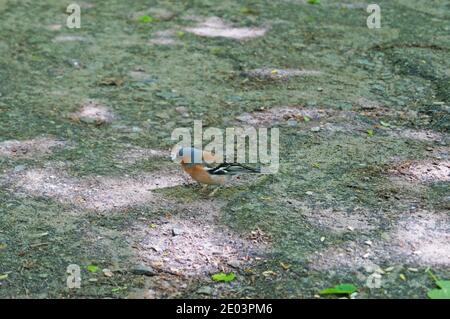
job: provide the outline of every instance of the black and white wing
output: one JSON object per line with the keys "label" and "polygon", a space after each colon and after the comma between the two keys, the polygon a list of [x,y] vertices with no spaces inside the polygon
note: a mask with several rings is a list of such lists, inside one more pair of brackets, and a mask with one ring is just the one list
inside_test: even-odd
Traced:
{"label": "black and white wing", "polygon": [[213,168],[208,169],[208,173],[214,175],[233,175],[245,173],[259,173],[261,172],[259,168],[253,168],[242,164],[236,163],[223,163]]}

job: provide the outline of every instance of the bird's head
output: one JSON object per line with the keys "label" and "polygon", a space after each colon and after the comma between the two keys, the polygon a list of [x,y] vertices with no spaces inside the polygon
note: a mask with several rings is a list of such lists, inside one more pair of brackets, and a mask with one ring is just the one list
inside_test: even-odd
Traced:
{"label": "bird's head", "polygon": [[182,162],[186,164],[190,164],[195,163],[201,164],[202,162],[202,151],[199,150],[191,147],[180,147],[182,148],[174,149],[172,152],[172,157],[171,157],[173,161],[178,163]]}

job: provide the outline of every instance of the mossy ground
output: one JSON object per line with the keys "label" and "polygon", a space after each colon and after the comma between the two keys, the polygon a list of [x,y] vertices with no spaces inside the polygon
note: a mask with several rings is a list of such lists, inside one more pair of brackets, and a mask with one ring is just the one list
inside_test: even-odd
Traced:
{"label": "mossy ground", "polygon": [[[324,288],[346,282],[360,286],[360,298],[400,297],[405,298],[425,298],[427,290],[435,286],[425,270],[429,266],[440,278],[450,278],[449,263],[434,264],[388,256],[374,261],[383,268],[397,266],[385,278],[381,289],[365,288],[365,273],[359,268],[335,266],[320,271],[311,266],[308,258],[320,251],[354,242],[385,241],[397,223],[413,206],[431,214],[449,210],[448,180],[411,184],[409,188],[392,180],[388,171],[400,161],[419,161],[433,158],[431,152],[438,150],[448,157],[448,142],[450,91],[450,4],[446,1],[381,1],[382,29],[367,29],[365,7],[356,1],[322,1],[318,6],[303,1],[106,1],[85,2],[81,10],[81,29],[69,29],[65,27],[67,1],[0,1],[0,140],[29,140],[46,134],[68,141],[71,147],[62,148],[42,157],[18,159],[0,158],[1,177],[8,180],[10,172],[21,165],[31,170],[63,161],[69,174],[79,178],[90,176],[136,176],[173,165],[163,157],[149,158],[133,164],[125,164],[116,157],[130,145],[147,149],[167,149],[172,146],[171,133],[175,127],[192,127],[193,119],[202,119],[204,126],[226,127],[233,124],[241,113],[286,106],[327,109],[357,114],[354,118],[333,120],[336,125],[348,125],[351,129],[344,131],[310,130],[310,126],[326,124],[327,118],[311,123],[280,124],[280,171],[243,186],[219,190],[216,197],[225,202],[218,217],[218,225],[244,235],[258,228],[271,239],[264,258],[248,268],[239,269],[237,281],[228,286],[190,277],[186,290],[172,296],[202,297],[197,287],[213,286],[214,297],[264,297],[311,298]],[[168,201],[163,208],[149,205],[111,212],[90,212],[44,197],[18,196],[8,183],[3,183],[0,192],[0,250],[0,275],[7,272],[8,278],[0,282],[0,297],[127,297],[131,291],[149,288],[145,278],[125,271],[135,260],[135,253],[126,238],[129,229],[138,218],[155,219],[170,213],[182,218],[174,206],[206,199],[190,184],[156,191]],[[185,27],[195,25],[185,15],[204,17],[217,16],[237,26],[256,27],[270,26],[265,36],[244,41],[222,38],[203,38],[184,31]],[[376,229],[335,233],[306,219],[304,209],[323,210],[330,207],[356,214],[360,209],[369,220],[374,216],[379,220]],[[109,107],[118,116],[112,125],[102,125],[73,121],[70,115],[91,98]],[[90,264],[117,270],[112,278],[83,271],[83,278],[95,277],[97,281],[84,282],[82,290],[66,289],[66,266],[72,262],[84,267]],[[251,78],[245,72],[265,68],[317,70],[323,75],[272,79]],[[387,134],[393,128],[435,131],[445,137],[439,141],[404,138]],[[143,23],[133,19],[133,14],[158,7],[174,14],[169,18]],[[158,31],[175,30],[176,45],[155,45],[148,42]],[[380,105],[379,112],[366,111],[360,104],[361,97]],[[83,41],[53,41],[58,36],[83,36]],[[146,81],[133,78],[130,74],[137,71],[148,74]],[[175,110],[185,106],[190,116],[186,117]],[[49,25],[61,24],[60,30],[50,30]],[[123,126],[140,128],[136,130],[121,130]]]}

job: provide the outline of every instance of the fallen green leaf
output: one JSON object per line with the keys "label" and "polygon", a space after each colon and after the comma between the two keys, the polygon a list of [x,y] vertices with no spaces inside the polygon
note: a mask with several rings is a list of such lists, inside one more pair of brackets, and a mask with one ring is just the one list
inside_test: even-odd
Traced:
{"label": "fallen green leaf", "polygon": [[382,121],[380,121],[380,124],[385,127],[389,127],[391,125],[389,123]]}
{"label": "fallen green leaf", "polygon": [[450,299],[450,281],[438,280],[437,282],[436,280],[436,285],[441,289],[436,289],[430,290],[427,294],[430,299]]}
{"label": "fallen green leaf", "polygon": [[137,20],[141,23],[149,23],[154,22],[154,18],[150,16],[146,15],[139,17],[139,20]]}
{"label": "fallen green leaf", "polygon": [[371,137],[374,136],[374,131],[372,129],[368,129],[370,130],[367,130],[367,134]]}
{"label": "fallen green leaf", "polygon": [[212,275],[212,279],[213,281],[222,282],[229,282],[233,281],[236,277],[234,273],[230,273],[226,274],[222,272],[217,274]]}
{"label": "fallen green leaf", "polygon": [[428,267],[425,272],[429,274],[431,278],[440,289],[435,289],[428,291],[427,296],[431,299],[450,299],[450,281],[441,280],[440,281],[436,275],[435,276],[429,267]]}
{"label": "fallen green leaf", "polygon": [[311,119],[307,116],[303,116],[304,123],[305,122],[309,122]]}
{"label": "fallen green leaf", "polygon": [[2,274],[4,275],[0,275],[0,280],[3,280],[8,278],[8,274]]}
{"label": "fallen green leaf", "polygon": [[95,265],[88,265],[87,268],[88,271],[92,273],[96,273],[99,269],[99,267]]}
{"label": "fallen green leaf", "polygon": [[323,290],[318,294],[323,295],[335,295],[333,294],[340,295],[349,295],[357,291],[358,291],[357,287],[352,284],[340,284],[342,285],[337,285],[331,288],[328,288]]}

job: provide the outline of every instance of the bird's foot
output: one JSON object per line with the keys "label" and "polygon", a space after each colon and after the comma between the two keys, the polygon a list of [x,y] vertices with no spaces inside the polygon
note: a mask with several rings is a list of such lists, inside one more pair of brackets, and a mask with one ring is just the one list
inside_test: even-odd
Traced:
{"label": "bird's foot", "polygon": [[210,193],[209,193],[208,197],[213,197],[220,188],[221,187],[217,187]]}

